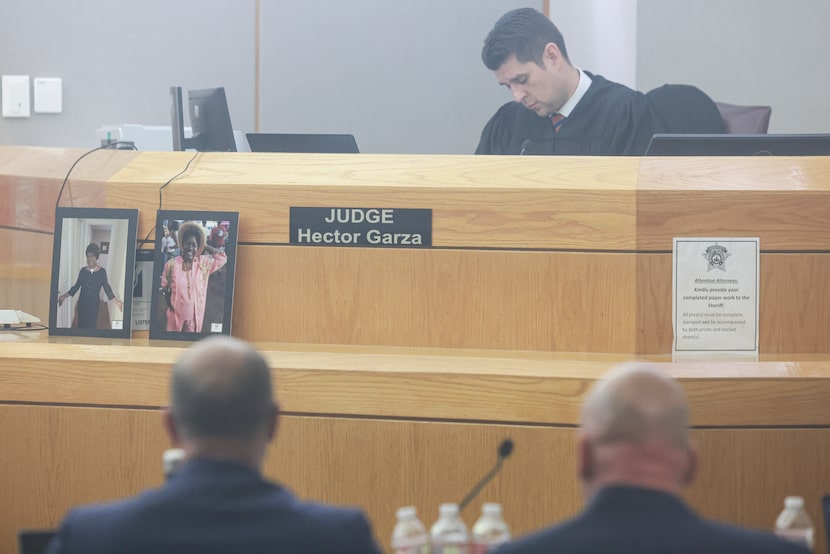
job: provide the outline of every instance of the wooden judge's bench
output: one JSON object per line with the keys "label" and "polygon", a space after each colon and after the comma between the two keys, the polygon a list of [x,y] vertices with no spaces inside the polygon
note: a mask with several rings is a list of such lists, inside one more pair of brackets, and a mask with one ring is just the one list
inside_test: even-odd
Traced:
{"label": "wooden judge's bench", "polygon": [[[249,154],[198,154],[186,173],[163,190],[164,209],[240,211],[232,334],[256,343],[270,361],[284,415],[264,471],[305,498],[364,507],[380,542],[388,548],[396,507],[413,504],[427,526],[436,518],[439,502],[460,500],[494,462],[501,439],[512,437],[516,449],[501,471],[463,515],[471,526],[483,501],[499,501],[515,536],[577,513],[582,503],[575,467],[575,431],[581,399],[593,381],[617,361],[651,359],[680,380],[689,397],[701,475],[685,496],[705,516],[769,530],[788,495],[802,495],[815,522],[820,528],[820,494],[830,492],[830,158],[612,158]],[[132,341],[46,337],[46,332],[1,332],[0,341],[0,552],[13,552],[18,528],[55,528],[69,506],[124,497],[161,483],[161,453],[168,445],[158,408],[167,404],[169,368],[186,343],[150,343],[145,332],[134,332]],[[672,237],[760,237],[760,362],[708,358],[671,362]],[[83,150],[0,146],[0,308],[20,309],[48,321],[54,207],[63,176]],[[140,208],[139,237],[147,236],[154,223],[161,185],[184,168],[193,153],[99,151],[83,159],[74,170],[61,206]],[[433,215],[433,247],[424,249],[289,246],[289,207],[431,208]],[[823,534],[817,528],[818,552],[827,552]]]}

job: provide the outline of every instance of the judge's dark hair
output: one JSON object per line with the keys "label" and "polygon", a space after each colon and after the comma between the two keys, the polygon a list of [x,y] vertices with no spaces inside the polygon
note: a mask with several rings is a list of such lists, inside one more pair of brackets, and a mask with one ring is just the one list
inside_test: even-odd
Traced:
{"label": "judge's dark hair", "polygon": [[532,61],[538,65],[543,67],[543,54],[545,46],[549,43],[555,43],[565,60],[569,61],[566,48],[562,34],[549,18],[542,13],[532,8],[520,8],[508,12],[499,19],[486,37],[482,51],[482,60],[488,69],[495,71],[509,58],[514,54],[520,63]]}
{"label": "judge's dark hair", "polygon": [[181,247],[189,236],[193,236],[196,240],[197,244],[197,252],[201,252],[204,248],[206,243],[206,235],[204,229],[197,223],[192,221],[188,221],[181,224],[178,231],[178,237],[179,247]]}
{"label": "judge's dark hair", "polygon": [[244,355],[235,351],[228,355],[219,354],[207,359],[203,356],[200,367],[191,367],[192,362],[178,362],[173,366],[171,389],[171,410],[178,432],[188,439],[219,438],[243,440],[255,438],[265,429],[273,416],[275,408],[270,371],[266,361],[258,352],[246,344]]}
{"label": "judge's dark hair", "polygon": [[96,259],[99,258],[100,252],[100,246],[96,243],[90,243],[87,247],[85,251],[85,255],[93,255]]}

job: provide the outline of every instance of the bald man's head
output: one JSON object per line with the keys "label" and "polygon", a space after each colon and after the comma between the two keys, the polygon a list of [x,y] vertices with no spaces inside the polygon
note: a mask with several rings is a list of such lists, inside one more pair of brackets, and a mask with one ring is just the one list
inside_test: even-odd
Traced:
{"label": "bald man's head", "polygon": [[688,424],[688,409],[684,393],[678,383],[653,366],[642,363],[630,363],[616,367],[594,386],[584,401],[581,420],[583,432],[593,440],[602,443],[621,442],[643,443],[656,440],[669,442],[678,446],[685,446],[689,439]]}
{"label": "bald man's head", "polygon": [[244,341],[227,337],[211,337],[196,344],[182,355],[173,367],[171,393],[171,413],[178,434],[186,440],[215,438],[247,440],[255,438],[267,431],[276,409],[273,397],[270,370],[262,356]]}
{"label": "bald man's head", "polygon": [[586,496],[590,498],[604,486],[620,484],[650,488],[678,495],[681,488],[691,483],[696,475],[697,457],[689,436],[687,403],[681,387],[655,367],[644,363],[631,363],[614,368],[590,390],[583,405],[579,443],[578,469]]}

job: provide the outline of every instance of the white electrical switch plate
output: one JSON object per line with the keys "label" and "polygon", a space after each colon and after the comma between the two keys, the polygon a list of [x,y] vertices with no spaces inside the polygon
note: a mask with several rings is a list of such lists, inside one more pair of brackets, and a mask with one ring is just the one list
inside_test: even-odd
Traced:
{"label": "white electrical switch plate", "polygon": [[62,78],[51,78],[35,77],[33,82],[34,98],[34,113],[62,113]]}
{"label": "white electrical switch plate", "polygon": [[2,106],[2,117],[30,117],[29,75],[3,75],[2,78]]}

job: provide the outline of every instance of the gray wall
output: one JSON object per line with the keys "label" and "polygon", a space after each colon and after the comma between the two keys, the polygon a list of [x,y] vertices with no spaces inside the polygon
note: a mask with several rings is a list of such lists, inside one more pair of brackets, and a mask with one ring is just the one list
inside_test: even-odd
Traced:
{"label": "gray wall", "polygon": [[639,0],[638,11],[637,84],[644,91],[666,83],[685,83],[697,85],[715,99],[729,103],[770,105],[773,109],[769,129],[771,133],[830,132],[830,71],[827,58],[830,54],[830,33],[826,30],[830,19],[830,3],[826,0],[800,0],[785,2],[773,0]]}
{"label": "gray wall", "polygon": [[[287,0],[262,3],[262,73],[261,132],[315,132],[354,133],[361,151],[389,153],[473,153],[482,127],[498,106],[510,99],[506,90],[498,86],[492,74],[479,60],[484,36],[503,12],[529,3],[521,0],[384,0],[336,1]],[[541,0],[529,4],[541,9]]]}
{"label": "gray wall", "polygon": [[143,0],[129,3],[106,0],[84,0],[80,2],[66,2],[62,0],[3,0],[0,15],[0,74],[26,74],[32,77],[61,77],[63,81],[63,112],[59,114],[35,114],[23,119],[0,118],[0,144],[88,147],[96,146],[95,130],[105,124],[139,123],[149,125],[170,125],[169,87],[177,84],[189,89],[225,86],[235,127],[250,128],[254,126],[254,0]]}
{"label": "gray wall", "polygon": [[[261,6],[260,130],[264,132],[297,132],[354,133],[364,152],[469,153],[475,149],[481,128],[496,108],[510,98],[480,61],[481,41],[502,12],[526,4],[542,9],[542,0],[423,0],[403,2],[399,0],[263,0]],[[0,21],[0,73],[64,78],[64,111],[60,114],[34,114],[28,119],[0,118],[0,144],[94,147],[96,129],[105,124],[136,123],[148,125],[169,125],[168,87],[175,84],[188,88],[225,86],[234,127],[243,131],[255,130],[255,0],[147,0],[128,4],[106,0],[67,2],[60,0],[5,0]]]}
{"label": "gray wall", "polygon": [[[509,96],[479,61],[481,40],[501,13],[519,5],[542,6],[542,0],[278,0],[261,0],[260,130],[276,132],[353,132],[364,152],[467,153],[474,150],[484,122]],[[255,46],[256,0],[145,0],[133,4],[106,0],[3,0],[0,15],[0,73],[64,78],[64,110],[62,114],[34,114],[28,119],[0,118],[0,144],[94,147],[96,129],[106,124],[134,123],[169,125],[168,86],[178,84],[186,89],[225,86],[234,127],[244,131],[255,130]],[[825,56],[830,52],[830,35],[822,28],[830,18],[830,1],[727,0],[629,0],[637,10],[637,87],[643,91],[670,82],[696,84],[722,102],[772,104],[771,132],[830,132],[830,103],[825,92],[830,83]],[[615,48],[616,44],[601,44],[596,47]]]}

